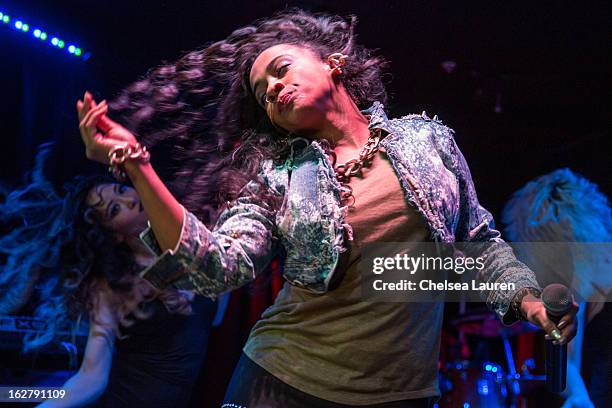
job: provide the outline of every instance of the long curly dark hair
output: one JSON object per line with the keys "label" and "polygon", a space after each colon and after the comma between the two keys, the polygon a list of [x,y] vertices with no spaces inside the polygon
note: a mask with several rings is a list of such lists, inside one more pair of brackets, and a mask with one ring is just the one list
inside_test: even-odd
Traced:
{"label": "long curly dark hair", "polygon": [[6,255],[6,263],[0,266],[0,314],[17,312],[28,302],[35,298],[34,316],[46,322],[47,326],[43,333],[27,334],[24,339],[24,351],[50,343],[59,338],[59,333],[75,329],[84,316],[96,321],[96,307],[102,292],[109,294],[112,308],[121,327],[112,329],[117,337],[124,337],[119,329],[129,327],[135,320],[148,317],[146,303],[156,298],[161,299],[170,311],[185,314],[190,312],[190,302],[177,291],[170,290],[160,293],[147,286],[137,273],[143,268],[136,263],[128,244],[117,242],[114,234],[103,226],[97,212],[87,204],[86,198],[92,188],[100,184],[115,183],[107,176],[97,175],[85,177],[78,176],[64,186],[65,193],[62,197],[56,193],[52,184],[44,178],[43,164],[50,150],[50,145],[42,146],[37,157],[37,164],[26,186],[11,192],[0,206],[0,219],[3,225],[11,225],[10,233],[0,236],[0,252]]}
{"label": "long curly dark hair", "polygon": [[144,144],[150,147],[160,143],[170,142],[176,150],[175,156],[183,165],[176,171],[175,192],[182,203],[205,223],[213,223],[223,204],[235,198],[242,187],[259,172],[262,160],[269,159],[282,161],[288,153],[288,138],[273,126],[264,110],[257,104],[250,89],[248,78],[253,62],[260,53],[271,46],[284,43],[306,47],[325,60],[331,53],[338,52],[348,55],[341,80],[349,94],[360,109],[367,108],[376,100],[386,104],[387,94],[382,79],[382,70],[388,65],[382,57],[373,55],[372,51],[356,43],[355,27],[357,20],[353,15],[348,21],[339,16],[319,13],[315,14],[296,8],[290,8],[233,31],[226,39],[189,53],[174,63],[166,63],[149,71],[143,78],[129,86],[111,104],[111,114],[137,135]]}

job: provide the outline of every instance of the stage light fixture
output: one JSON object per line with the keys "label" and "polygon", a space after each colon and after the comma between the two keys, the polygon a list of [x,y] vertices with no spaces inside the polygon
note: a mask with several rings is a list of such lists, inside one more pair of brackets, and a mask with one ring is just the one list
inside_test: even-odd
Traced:
{"label": "stage light fixture", "polygon": [[[66,43],[56,36],[52,36],[50,44],[60,49],[65,49],[66,52],[77,57],[87,60],[91,56],[91,52],[83,52],[76,44],[71,44],[66,47]],[[20,19],[15,21],[12,25],[16,29],[25,33],[31,32],[29,24]],[[37,28],[32,31],[32,35],[36,38],[42,41],[46,41],[49,35],[40,28]],[[11,21],[11,17],[3,12],[0,12],[0,22],[7,24]]]}

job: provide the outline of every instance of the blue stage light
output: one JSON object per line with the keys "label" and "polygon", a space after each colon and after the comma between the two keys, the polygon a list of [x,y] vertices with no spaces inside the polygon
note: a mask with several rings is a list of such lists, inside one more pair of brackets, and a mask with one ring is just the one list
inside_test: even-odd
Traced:
{"label": "blue stage light", "polygon": [[498,369],[496,366],[493,366],[491,369],[492,372],[495,373],[499,370]]}
{"label": "blue stage light", "polygon": [[[64,49],[66,47],[69,54],[82,58],[82,60],[87,60],[91,56],[91,52],[84,52],[75,44],[67,44],[57,36],[52,36],[50,41],[52,45],[60,49]],[[30,32],[30,25],[19,19],[12,24],[14,28],[23,32],[26,33]],[[32,29],[32,33],[34,37],[42,41],[46,41],[49,35],[40,28]],[[7,24],[11,21],[11,17],[3,12],[0,12],[0,22]]]}
{"label": "blue stage light", "polygon": [[477,390],[478,394],[483,395],[488,395],[489,393],[489,388],[488,383],[486,379],[479,379],[477,382]]}

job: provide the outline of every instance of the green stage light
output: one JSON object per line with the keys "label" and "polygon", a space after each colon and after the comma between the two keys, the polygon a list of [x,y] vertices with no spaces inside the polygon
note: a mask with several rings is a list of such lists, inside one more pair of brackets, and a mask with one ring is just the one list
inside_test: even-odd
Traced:
{"label": "green stage light", "polygon": [[0,12],[0,22],[6,24],[11,23],[12,28],[25,33],[30,33],[37,39],[44,42],[49,38],[52,45],[60,49],[64,49],[70,54],[80,58],[85,62],[91,56],[91,52],[85,52],[78,48],[76,44],[67,43],[56,36],[50,36],[40,28],[33,27],[30,32],[30,26],[22,20],[11,21],[10,16],[3,12]]}

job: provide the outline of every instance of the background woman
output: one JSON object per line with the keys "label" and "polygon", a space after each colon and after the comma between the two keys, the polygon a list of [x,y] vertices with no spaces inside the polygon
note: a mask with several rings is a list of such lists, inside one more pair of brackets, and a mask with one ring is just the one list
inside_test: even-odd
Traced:
{"label": "background woman", "polygon": [[[612,279],[609,255],[609,244],[612,240],[612,212],[608,199],[595,184],[568,169],[556,170],[531,181],[513,194],[512,199],[505,205],[502,217],[508,238],[519,243],[541,242],[550,244],[550,250],[546,251],[540,246],[521,244],[517,248],[517,255],[533,269],[543,272],[540,284],[545,285],[545,279],[560,273],[580,300],[580,310],[577,315],[578,327],[576,336],[568,345],[567,387],[564,393],[566,400],[562,408],[604,406],[610,405],[609,389],[612,384],[612,372],[610,365],[611,344],[602,339],[600,335],[608,330],[611,310],[608,300],[612,286]],[[558,244],[568,243],[565,249]]]}
{"label": "background woman", "polygon": [[206,351],[209,332],[215,309],[214,301],[190,293],[173,290],[157,292],[138,276],[138,272],[153,261],[153,255],[139,239],[139,233],[147,227],[147,219],[136,191],[105,176],[78,177],[66,186],[66,194],[61,198],[44,178],[42,169],[43,151],[39,156],[38,165],[32,176],[32,182],[24,188],[12,192],[0,207],[1,218],[15,227],[0,239],[0,251],[7,255],[7,264],[3,266],[0,277],[2,313],[16,312],[26,303],[37,305],[34,315],[48,323],[45,334],[25,337],[24,349],[28,351],[60,339],[58,332],[89,319],[89,334],[80,370],[62,386],[68,390],[66,399],[42,403],[44,407],[72,407],[88,405],[113,407],[156,406],[175,407],[188,406],[191,390]]}

